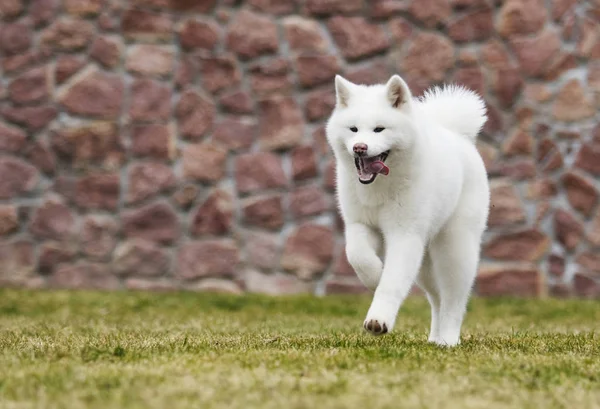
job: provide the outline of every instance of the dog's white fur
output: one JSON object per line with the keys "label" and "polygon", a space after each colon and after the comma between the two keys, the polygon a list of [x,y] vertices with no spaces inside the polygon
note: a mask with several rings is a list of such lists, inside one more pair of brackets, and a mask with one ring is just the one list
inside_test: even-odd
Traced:
{"label": "dog's white fur", "polygon": [[[392,330],[399,309],[414,283],[423,289],[431,305],[432,316],[429,341],[442,345],[452,346],[459,343],[461,326],[477,270],[481,241],[487,222],[490,195],[486,171],[482,160],[475,146],[476,137],[487,119],[485,105],[478,95],[462,87],[450,86],[429,90],[421,100],[413,98],[407,84],[396,74],[384,85],[367,86],[354,84],[339,76],[335,78],[336,106],[327,124],[327,138],[336,158],[337,196],[345,227],[347,257],[363,284],[375,293],[363,327],[376,335]],[[385,164],[390,168],[390,175],[378,175],[373,183],[364,185],[359,182],[354,160],[353,146],[357,143],[368,144],[367,157],[391,150]],[[375,127],[385,127],[382,132],[374,133]]]}

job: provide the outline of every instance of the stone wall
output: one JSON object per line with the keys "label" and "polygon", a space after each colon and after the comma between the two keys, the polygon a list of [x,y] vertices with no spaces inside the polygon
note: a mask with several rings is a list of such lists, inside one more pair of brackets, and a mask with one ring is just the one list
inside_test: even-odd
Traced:
{"label": "stone wall", "polygon": [[0,0],[0,236],[0,280],[4,286],[219,290],[277,293],[314,292],[321,294],[364,291],[343,256],[342,226],[334,205],[333,159],[325,143],[323,125],[333,106],[333,77],[337,72],[358,83],[385,82],[392,73],[403,74],[417,95],[429,85],[450,80],[481,92],[488,104],[490,119],[478,144],[492,180],[492,207],[477,290],[480,295],[513,294],[527,296],[548,294],[596,297],[600,295],[600,213],[597,205],[600,170],[600,4],[598,0],[221,0]]}

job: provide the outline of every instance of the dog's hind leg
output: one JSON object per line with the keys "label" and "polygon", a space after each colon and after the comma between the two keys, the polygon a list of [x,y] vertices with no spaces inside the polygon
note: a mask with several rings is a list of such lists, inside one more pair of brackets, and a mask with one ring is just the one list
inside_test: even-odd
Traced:
{"label": "dog's hind leg", "polygon": [[346,243],[346,255],[350,264],[354,269],[361,282],[370,290],[374,291],[379,283],[383,268],[383,264],[378,254],[382,245],[382,240],[380,234],[371,228],[363,224],[357,223],[350,223],[346,225],[345,233]]}
{"label": "dog's hind leg", "polygon": [[455,224],[446,227],[432,242],[430,248],[433,265],[432,274],[439,290],[440,304],[438,320],[439,324],[437,337],[429,340],[441,345],[453,346],[459,344],[461,328],[469,298],[476,275],[479,255],[481,236],[469,229]]}
{"label": "dog's hind leg", "polygon": [[431,321],[430,332],[428,340],[430,342],[436,342],[439,336],[440,295],[440,291],[438,288],[438,284],[435,279],[431,257],[428,251],[424,256],[419,274],[416,283],[425,293],[431,307]]}

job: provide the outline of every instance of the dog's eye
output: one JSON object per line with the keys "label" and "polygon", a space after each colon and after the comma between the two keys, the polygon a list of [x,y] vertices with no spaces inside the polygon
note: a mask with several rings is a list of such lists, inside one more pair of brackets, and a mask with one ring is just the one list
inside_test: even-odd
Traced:
{"label": "dog's eye", "polygon": [[374,130],[375,133],[379,133],[381,132],[386,128],[382,127],[376,127]]}
{"label": "dog's eye", "polygon": [[354,126],[350,128],[351,131],[356,133],[358,130],[358,128]]}

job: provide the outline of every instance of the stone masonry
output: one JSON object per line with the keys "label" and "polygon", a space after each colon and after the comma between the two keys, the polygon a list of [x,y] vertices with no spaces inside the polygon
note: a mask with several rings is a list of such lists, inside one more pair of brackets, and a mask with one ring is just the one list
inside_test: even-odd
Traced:
{"label": "stone masonry", "polygon": [[308,292],[320,294],[364,292],[344,257],[343,229],[334,201],[334,164],[324,137],[324,124],[334,104],[333,77],[337,72],[359,83],[385,82],[393,72],[405,77],[416,95],[432,84],[454,81],[482,93],[489,107],[489,120],[478,144],[491,178],[492,204],[476,292],[485,295],[600,297],[600,38],[600,0],[0,0],[0,285],[26,287],[221,291],[278,294]]}

